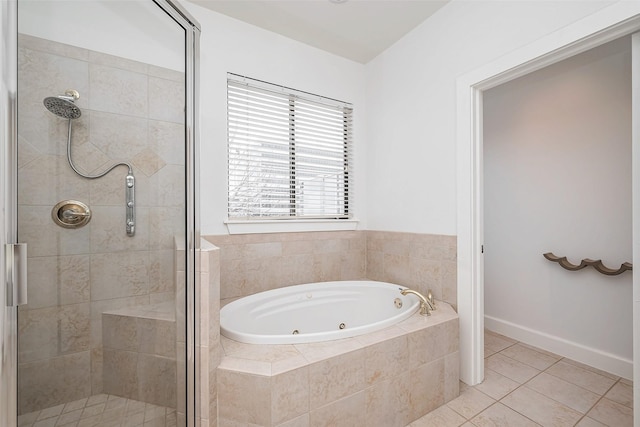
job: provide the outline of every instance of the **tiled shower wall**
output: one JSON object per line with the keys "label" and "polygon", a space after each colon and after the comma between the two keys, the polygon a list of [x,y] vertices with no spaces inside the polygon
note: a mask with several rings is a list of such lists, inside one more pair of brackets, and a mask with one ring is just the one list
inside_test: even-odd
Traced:
{"label": "tiled shower wall", "polygon": [[[19,412],[27,412],[103,392],[102,311],[172,301],[175,293],[173,251],[174,235],[184,235],[184,77],[183,73],[25,35],[19,35],[19,241],[29,243],[29,278],[28,305],[21,307],[19,315]],[[47,111],[41,103],[45,97],[62,94],[67,89],[77,89],[82,97],[76,102],[84,114],[73,122],[73,159],[83,173],[98,173],[116,160],[132,163],[136,179],[137,224],[135,238],[125,234],[124,182],[127,168],[119,167],[103,178],[92,180],[83,179],[71,171],[66,159],[67,121]],[[90,224],[80,229],[62,229],[51,221],[51,209],[58,202],[66,199],[79,200],[89,205],[93,214]]]}
{"label": "tiled shower wall", "polygon": [[206,236],[208,240],[221,249],[221,299],[235,298],[266,290],[297,284],[323,281],[368,279],[395,283],[413,288],[424,293],[431,289],[436,299],[446,301],[455,308],[457,304],[456,251],[456,237],[452,236],[378,231],[340,231],[334,232],[286,233]]}

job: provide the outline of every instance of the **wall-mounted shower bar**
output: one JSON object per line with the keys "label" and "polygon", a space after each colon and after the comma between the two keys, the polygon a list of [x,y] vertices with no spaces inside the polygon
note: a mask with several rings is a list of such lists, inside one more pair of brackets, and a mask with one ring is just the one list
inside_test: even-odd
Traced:
{"label": "wall-mounted shower bar", "polygon": [[553,262],[557,262],[560,266],[570,271],[576,271],[591,266],[599,272],[603,274],[612,276],[621,274],[627,270],[632,271],[632,263],[624,262],[619,269],[612,269],[605,266],[604,265],[601,260],[597,260],[585,259],[581,260],[580,264],[573,264],[567,260],[567,256],[559,257],[550,252],[542,254],[546,259]]}
{"label": "wall-mounted shower bar", "polygon": [[135,235],[135,180],[132,167],[129,163],[123,162],[114,164],[99,174],[91,175],[82,173],[73,163],[71,152],[72,124],[72,120],[79,118],[83,112],[75,105],[75,101],[80,97],[78,91],[72,89],[68,89],[65,94],[54,97],[48,97],[44,99],[43,103],[48,110],[59,117],[68,119],[67,159],[70,166],[75,173],[80,176],[87,179],[95,179],[103,177],[114,169],[119,166],[125,166],[129,169],[125,178],[126,198],[126,219],[125,223],[127,235],[131,237]]}

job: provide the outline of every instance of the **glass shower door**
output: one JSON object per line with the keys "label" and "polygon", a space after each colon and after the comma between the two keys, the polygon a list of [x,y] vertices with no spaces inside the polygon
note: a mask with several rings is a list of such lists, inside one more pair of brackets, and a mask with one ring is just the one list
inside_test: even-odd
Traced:
{"label": "glass shower door", "polygon": [[[0,97],[0,199],[2,204],[0,208],[0,272],[8,273],[8,252],[16,241],[15,227],[13,225],[15,214],[15,203],[10,202],[15,199],[14,183],[15,167],[15,152],[16,126],[15,119],[17,84],[16,80],[17,18],[17,6],[15,1],[11,0],[0,3],[0,37],[2,49],[2,57],[0,57],[1,78]],[[0,290],[0,426],[15,427],[17,416],[16,412],[17,364],[17,301],[14,301],[13,283],[8,283],[8,278],[3,274]]]}
{"label": "glass shower door", "polygon": [[53,426],[79,422],[83,425],[186,425],[185,296],[186,271],[184,258],[176,258],[176,250],[187,238],[186,128],[185,29],[152,1],[51,1],[19,0],[18,77],[18,240],[28,244],[28,303],[18,309],[18,412],[20,425],[30,426],[47,419]]}

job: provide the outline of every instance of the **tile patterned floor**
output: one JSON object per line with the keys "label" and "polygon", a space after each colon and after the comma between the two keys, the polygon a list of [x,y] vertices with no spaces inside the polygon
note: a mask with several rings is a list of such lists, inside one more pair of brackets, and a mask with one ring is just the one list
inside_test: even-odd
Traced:
{"label": "tile patterned floor", "polygon": [[[633,385],[630,381],[494,333],[487,331],[485,335],[485,381],[480,385],[468,387],[461,383],[460,396],[454,400],[409,425],[413,427],[633,427]],[[110,395],[102,394],[20,416],[18,422],[18,427],[122,427],[151,426],[176,427],[176,414],[175,410]]]}
{"label": "tile patterned floor", "polygon": [[461,383],[460,396],[454,400],[410,424],[410,427],[561,427],[633,427],[633,403],[632,382],[557,355],[524,344],[501,335],[485,331],[485,381],[480,385],[468,387]]}
{"label": "tile patterned floor", "polygon": [[101,394],[19,416],[18,421],[18,427],[135,427],[139,426],[146,427],[176,427],[176,413],[174,409],[154,405],[111,395]]}

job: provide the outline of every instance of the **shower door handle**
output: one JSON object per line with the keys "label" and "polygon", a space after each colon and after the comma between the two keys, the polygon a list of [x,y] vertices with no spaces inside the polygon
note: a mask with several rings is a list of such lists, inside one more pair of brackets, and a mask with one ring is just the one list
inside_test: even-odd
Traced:
{"label": "shower door handle", "polygon": [[5,244],[6,288],[7,295],[6,296],[7,306],[17,306],[27,304],[27,243],[16,243],[14,244]]}

